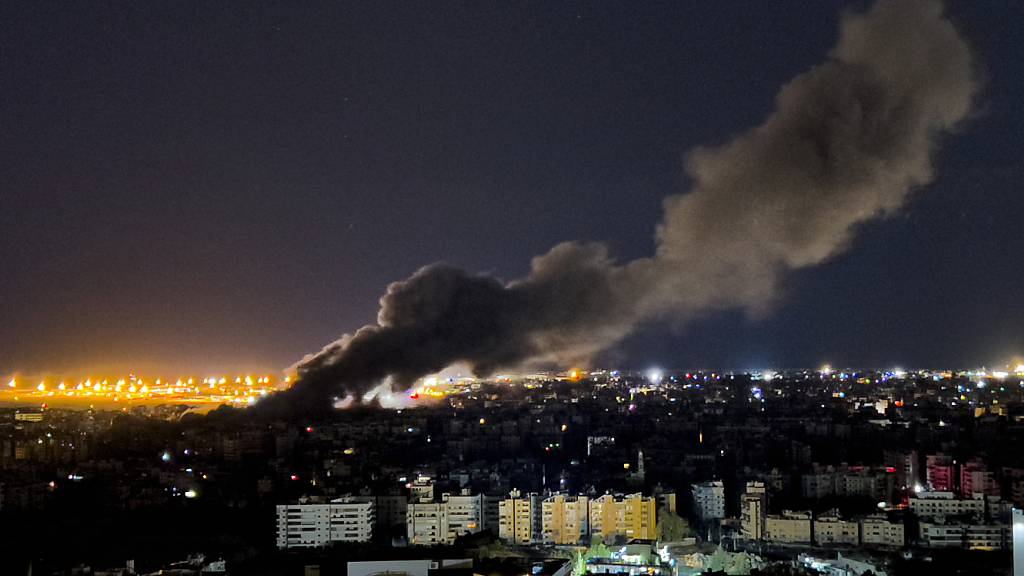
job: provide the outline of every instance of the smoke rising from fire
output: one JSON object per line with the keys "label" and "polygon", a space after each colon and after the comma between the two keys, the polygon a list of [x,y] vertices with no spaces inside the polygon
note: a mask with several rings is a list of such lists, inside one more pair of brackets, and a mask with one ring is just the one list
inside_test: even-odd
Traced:
{"label": "smoke rising from fire", "polygon": [[899,211],[913,191],[934,179],[932,157],[939,139],[969,115],[978,87],[970,49],[944,14],[942,4],[929,0],[881,0],[865,13],[847,13],[840,22],[840,39],[825,61],[793,79],[778,92],[773,113],[760,125],[719,146],[695,149],[684,164],[693,184],[689,192],[666,198],[654,256],[617,264],[604,244],[567,242],[534,259],[528,276],[510,283],[443,264],[426,266],[405,280],[391,284],[381,300],[378,321],[332,343],[297,364],[298,381],[276,401],[326,407],[339,398],[363,399],[366,392],[387,381],[396,391],[408,388],[416,379],[462,361],[481,374],[531,363],[577,365],[621,340],[646,321],[669,321],[681,324],[715,310],[740,309],[757,316],[777,301],[780,281],[788,271],[822,263],[849,247],[860,224]]}

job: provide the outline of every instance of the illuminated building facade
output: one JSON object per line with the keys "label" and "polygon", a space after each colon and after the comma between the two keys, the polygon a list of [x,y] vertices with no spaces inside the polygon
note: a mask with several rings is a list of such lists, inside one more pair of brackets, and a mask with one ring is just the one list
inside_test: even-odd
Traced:
{"label": "illuminated building facade", "polygon": [[462,494],[455,495],[447,494],[442,494],[442,500],[447,509],[449,540],[453,541],[460,536],[482,531],[485,524],[485,508],[483,495],[471,495],[468,490],[464,490]]}
{"label": "illuminated building facade", "polygon": [[654,497],[645,497],[637,492],[618,499],[609,493],[590,501],[590,524],[592,536],[610,541],[619,535],[627,540],[636,539],[648,539],[653,540],[657,538],[656,508],[657,502]]}
{"label": "illuminated building facade", "polygon": [[741,533],[744,538],[754,540],[762,540],[765,536],[765,518],[767,511],[767,492],[765,484],[759,481],[748,481],[745,492],[741,498]]}
{"label": "illuminated building facade", "polygon": [[765,526],[765,536],[767,540],[775,542],[792,543],[810,543],[812,539],[812,521],[810,512],[785,510],[781,515],[770,515],[766,517]]}
{"label": "illuminated building facade", "polygon": [[913,497],[909,498],[909,509],[918,516],[925,518],[937,518],[951,516],[968,515],[981,518],[985,512],[985,497],[981,494],[975,494],[970,498],[958,498],[951,492],[922,492]]}
{"label": "illuminated building facade", "polygon": [[857,522],[843,519],[837,510],[830,510],[814,519],[813,527],[814,541],[817,545],[840,544],[851,545],[855,546],[859,544],[860,536],[860,528]]}
{"label": "illuminated building facade", "polygon": [[861,543],[865,545],[893,547],[903,547],[905,543],[905,527],[903,523],[891,522],[882,514],[874,514],[861,519],[860,523],[861,533]]}
{"label": "illuminated building facade", "polygon": [[346,498],[339,498],[328,503],[281,505],[277,505],[277,547],[281,549],[322,547],[334,542],[366,542],[371,539],[374,522],[374,506],[372,502],[361,502]]}
{"label": "illuminated building facade", "polygon": [[440,502],[421,502],[410,502],[407,511],[407,534],[410,545],[436,545],[449,543],[449,530],[447,504]]}
{"label": "illuminated building facade", "polygon": [[589,499],[584,496],[572,497],[561,494],[556,494],[542,501],[542,520],[543,540],[544,544],[567,545],[572,545],[587,541],[590,533],[589,524]]}
{"label": "illuminated building facade", "polygon": [[518,490],[513,490],[507,498],[499,503],[499,538],[518,544],[530,544],[541,539],[542,526],[541,515],[542,508],[539,496],[534,493],[529,494],[524,497]]}
{"label": "illuminated building facade", "polygon": [[1015,507],[1012,511],[1012,544],[1013,566],[1013,576],[1024,576],[1024,511]]}

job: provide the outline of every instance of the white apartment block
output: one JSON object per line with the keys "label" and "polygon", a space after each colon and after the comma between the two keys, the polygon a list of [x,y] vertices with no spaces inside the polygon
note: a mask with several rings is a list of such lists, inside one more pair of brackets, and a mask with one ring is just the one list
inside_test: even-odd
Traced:
{"label": "white apartment block", "polygon": [[328,503],[280,505],[276,506],[277,516],[277,545],[279,549],[306,547],[322,547],[334,542],[365,542],[371,539],[374,522],[374,506],[372,502],[362,502],[347,498],[339,498]]}
{"label": "white apartment block", "polygon": [[725,518],[725,491],[723,481],[712,481],[692,485],[692,491],[695,511],[700,519],[704,521],[719,520]]}
{"label": "white apartment block", "polygon": [[831,510],[816,517],[813,524],[814,542],[819,545],[838,544],[852,545],[857,546],[860,542],[860,527],[857,522],[843,519],[839,514],[838,510]]}
{"label": "white apartment block", "polygon": [[920,522],[920,535],[921,545],[928,548],[962,548],[964,544],[965,534],[965,526],[958,524],[952,524],[950,525],[926,522]]}
{"label": "white apartment block", "polygon": [[411,545],[436,545],[449,543],[449,530],[447,508],[446,503],[430,502],[410,502],[407,509],[407,537]]}
{"label": "white apartment block", "polygon": [[909,507],[912,512],[919,517],[929,519],[942,518],[948,516],[968,515],[982,517],[985,512],[985,498],[983,494],[977,493],[968,499],[957,498],[953,492],[923,492],[909,498]]}
{"label": "white apartment block", "polygon": [[903,547],[905,543],[905,527],[903,523],[891,523],[883,514],[874,514],[861,519],[861,543],[865,545],[874,546]]}
{"label": "white apartment block", "polygon": [[444,493],[440,502],[426,500],[426,494],[421,494],[423,500],[408,502],[406,518],[407,534],[410,545],[425,545],[452,544],[458,536],[483,531],[484,519],[484,497],[480,495],[471,495],[467,493],[456,495]]}
{"label": "white apartment block", "polygon": [[460,495],[442,494],[442,500],[447,506],[449,539],[453,542],[456,537],[479,532],[484,529],[486,512],[485,507],[485,500],[483,495],[471,495],[466,491]]}
{"label": "white apartment block", "polygon": [[1004,524],[984,524],[948,523],[938,522],[920,522],[920,542],[922,546],[929,548],[963,548],[975,550],[1000,550],[1011,546],[1011,527]]}

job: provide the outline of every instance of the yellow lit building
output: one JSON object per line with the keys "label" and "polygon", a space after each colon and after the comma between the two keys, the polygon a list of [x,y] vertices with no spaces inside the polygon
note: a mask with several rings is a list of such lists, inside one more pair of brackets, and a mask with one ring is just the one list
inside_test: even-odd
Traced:
{"label": "yellow lit building", "polygon": [[797,543],[810,543],[812,539],[812,522],[810,512],[784,510],[782,515],[770,515],[766,517],[765,530],[766,539],[774,542]]}
{"label": "yellow lit building", "polygon": [[542,502],[542,518],[543,542],[547,544],[566,545],[574,545],[582,542],[586,542],[589,534],[589,502],[586,496],[568,497],[563,494],[555,494]]}
{"label": "yellow lit building", "polygon": [[645,497],[640,493],[628,495],[621,499],[616,499],[612,494],[607,494],[591,501],[589,514],[591,534],[608,542],[619,535],[627,540],[639,539],[652,540],[657,538],[656,514],[657,500],[652,497]]}
{"label": "yellow lit building", "polygon": [[499,539],[518,544],[530,544],[541,539],[541,507],[539,498],[534,492],[523,497],[518,490],[513,490],[507,498],[499,503]]}

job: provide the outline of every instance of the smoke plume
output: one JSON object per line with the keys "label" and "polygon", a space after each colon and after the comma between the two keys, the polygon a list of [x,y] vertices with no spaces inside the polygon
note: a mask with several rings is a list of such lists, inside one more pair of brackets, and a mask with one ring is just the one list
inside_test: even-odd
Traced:
{"label": "smoke plume", "polygon": [[529,276],[509,283],[442,264],[427,265],[405,280],[391,284],[381,300],[378,321],[332,343],[297,364],[298,382],[280,399],[307,407],[327,407],[338,398],[359,399],[382,382],[402,391],[419,378],[461,361],[480,374],[535,362],[574,366],[617,343],[642,323],[659,320],[683,323],[714,310],[741,309],[752,315],[764,313],[777,300],[779,281],[788,271],[821,263],[848,248],[860,224],[900,210],[912,191],[933,180],[932,156],[939,139],[968,115],[977,87],[970,50],[936,2],[928,0],[881,0],[866,13],[847,13],[840,22],[840,39],[825,61],[788,82],[777,95],[773,113],[761,124],[721,146],[693,149],[684,164],[693,184],[688,193],[666,198],[654,256],[622,264],[615,262],[603,244],[567,242],[534,259]]}

